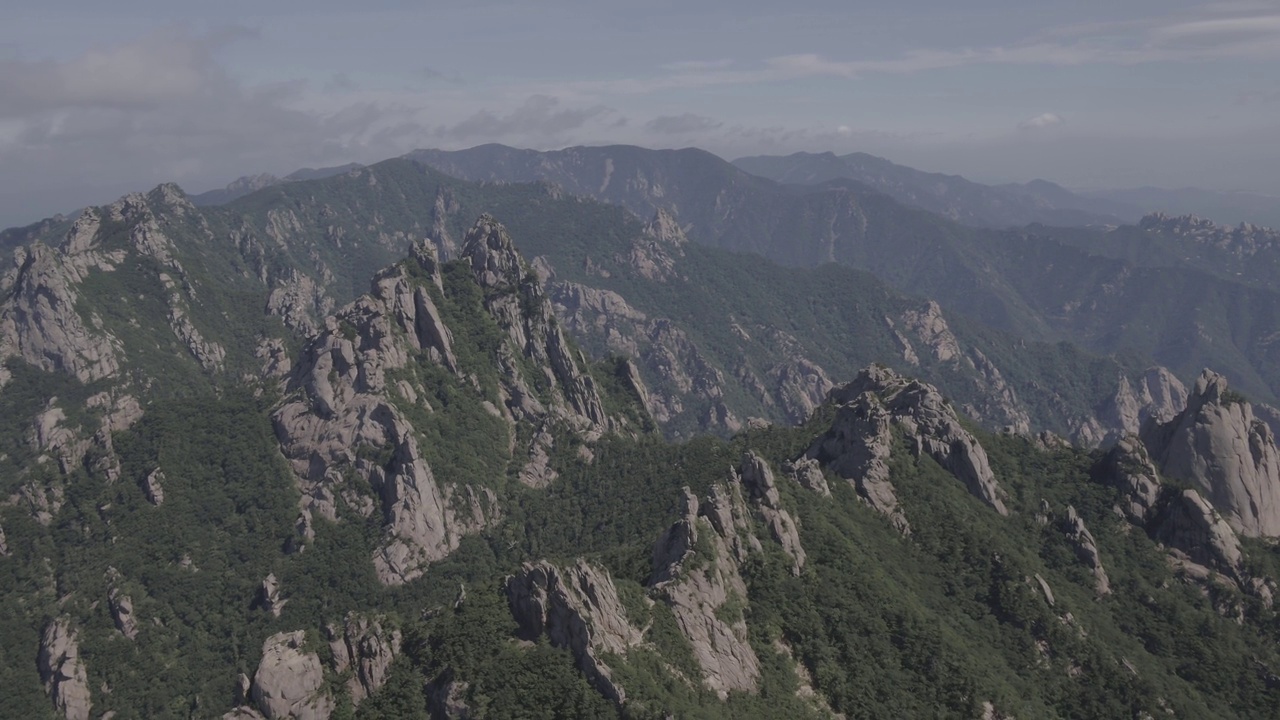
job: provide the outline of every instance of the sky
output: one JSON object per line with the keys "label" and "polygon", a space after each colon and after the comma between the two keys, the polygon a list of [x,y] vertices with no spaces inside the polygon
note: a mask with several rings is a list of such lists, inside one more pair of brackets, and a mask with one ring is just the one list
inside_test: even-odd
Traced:
{"label": "sky", "polygon": [[331,0],[164,0],[16,0],[0,26],[0,227],[23,224],[173,180],[191,193],[213,189],[243,175],[384,159],[423,147],[457,149],[492,142],[539,149],[622,142],[650,147],[701,147],[727,158],[804,151],[869,152],[923,170],[957,173],[985,183],[1049,179],[1073,188],[1184,187],[1280,193],[1280,0],[1250,2],[969,0],[775,1],[455,0],[335,2]]}

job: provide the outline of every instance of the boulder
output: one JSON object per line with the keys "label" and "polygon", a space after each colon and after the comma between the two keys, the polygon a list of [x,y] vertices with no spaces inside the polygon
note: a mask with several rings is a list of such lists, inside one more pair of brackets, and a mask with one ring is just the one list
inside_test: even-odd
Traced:
{"label": "boulder", "polygon": [[298,720],[326,720],[333,711],[336,703],[325,691],[324,671],[318,654],[305,650],[305,631],[276,633],[264,642],[261,659],[250,690],[251,697],[258,710],[268,719],[291,718]]}

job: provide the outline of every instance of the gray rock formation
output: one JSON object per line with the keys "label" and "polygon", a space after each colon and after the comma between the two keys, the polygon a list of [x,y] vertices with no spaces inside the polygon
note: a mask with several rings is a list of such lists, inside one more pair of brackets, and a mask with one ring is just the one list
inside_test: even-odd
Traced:
{"label": "gray rock formation", "polygon": [[44,631],[37,659],[37,665],[41,680],[57,712],[68,720],[88,720],[92,705],[85,664],[80,656],[77,631],[71,627],[71,619],[65,615],[50,622]]}
{"label": "gray rock formation", "polygon": [[894,527],[904,534],[910,534],[909,523],[901,510],[889,476],[888,461],[893,441],[891,428],[892,418],[881,399],[873,392],[866,392],[851,401],[841,404],[831,427],[826,434],[815,441],[806,454],[806,459],[823,465],[832,472],[853,484],[859,496],[875,509],[887,516]]}
{"label": "gray rock formation", "polygon": [[[282,407],[273,418],[282,449],[291,462],[303,489],[303,516],[317,514],[336,521],[335,496],[341,492],[343,468],[350,468],[364,478],[377,493],[387,531],[385,542],[373,556],[378,575],[384,584],[401,584],[422,575],[427,565],[448,555],[466,533],[478,531],[496,509],[490,492],[486,505],[475,492],[439,485],[421,454],[413,427],[387,394],[385,371],[406,367],[412,354],[422,353],[449,371],[457,371],[450,331],[444,326],[428,291],[412,282],[404,266],[398,265],[379,273],[372,282],[372,292],[343,309],[307,347],[290,384],[303,395]],[[391,453],[384,467],[358,457],[360,447]],[[438,272],[433,253],[422,250],[414,255],[425,273]],[[459,503],[447,503],[445,498],[457,496]]]}
{"label": "gray rock formation", "polygon": [[90,210],[78,220],[69,233],[66,248],[75,258],[40,244],[16,251],[12,275],[6,279],[7,295],[0,303],[0,364],[14,356],[43,370],[67,373],[86,383],[114,375],[120,367],[120,343],[107,333],[89,329],[77,309],[80,282],[90,266],[111,269],[110,261],[95,249],[99,218]]}
{"label": "gray rock formation", "polygon": [[[703,683],[723,699],[733,690],[755,692],[760,674],[759,660],[747,640],[747,626],[740,616],[728,623],[715,612],[731,603],[745,603],[746,587],[738,571],[738,563],[753,539],[745,522],[746,512],[736,482],[731,489],[718,487],[704,505],[685,488],[682,518],[664,532],[655,547],[652,588],[659,598],[671,607],[681,631],[690,643],[703,674]],[[705,545],[698,541],[705,536]]]}
{"label": "gray rock formation", "polygon": [[334,700],[326,693],[323,668],[318,653],[305,651],[305,635],[303,631],[272,634],[264,643],[261,660],[252,683],[250,695],[258,710],[268,719],[291,718],[298,720],[327,720],[335,706]]}
{"label": "gray rock formation", "polygon": [[369,617],[352,612],[346,618],[341,628],[330,625],[326,627],[329,643],[333,656],[333,671],[340,675],[350,672],[346,687],[353,704],[357,706],[366,698],[382,687],[387,679],[391,663],[400,652],[402,637],[400,630],[387,627],[385,618]]}
{"label": "gray rock formation", "polygon": [[801,544],[796,522],[788,511],[783,508],[772,470],[767,462],[754,452],[746,452],[743,457],[739,469],[742,484],[746,488],[775,540],[780,543],[784,551],[793,561],[792,574],[799,575],[806,561],[806,553]]}
{"label": "gray rock formation", "polygon": [[1085,445],[1111,445],[1125,436],[1138,434],[1147,422],[1166,423],[1185,409],[1188,395],[1185,386],[1165,367],[1151,367],[1134,384],[1126,377],[1120,376],[1115,392],[1097,407],[1094,418],[1081,425],[1076,432],[1076,438]]}
{"label": "gray rock formation", "polygon": [[[517,252],[505,228],[490,216],[482,215],[464,239],[462,256],[471,266],[474,275],[485,291],[485,307],[510,338],[512,347],[542,370],[549,385],[554,410],[582,430],[605,429],[606,418],[594,381],[580,366],[569,350],[568,342],[539,281]],[[533,397],[528,385],[533,379],[523,378],[515,359],[503,355],[505,348],[499,352],[505,377],[513,386],[508,394]],[[530,413],[528,405],[508,402],[508,406],[518,420]]]}
{"label": "gray rock formation", "polygon": [[160,506],[164,501],[164,497],[163,483],[165,479],[163,471],[157,467],[148,474],[143,480],[141,484],[144,494],[149,502],[153,505]]}
{"label": "gray rock formation", "polygon": [[1123,438],[1104,455],[1090,472],[1095,480],[1120,491],[1122,500],[1116,507],[1117,512],[1134,524],[1143,527],[1153,518],[1161,492],[1161,482],[1157,471],[1145,447],[1135,435]]}
{"label": "gray rock formation", "polygon": [[11,555],[11,552],[7,544],[7,542],[3,527],[0,527],[0,557],[7,557]]}
{"label": "gray rock formation", "polygon": [[860,372],[854,381],[831,392],[830,399],[837,405],[836,418],[831,429],[813,444],[806,455],[854,483],[862,497],[874,507],[888,515],[900,529],[906,531],[907,527],[897,508],[897,499],[889,482],[886,462],[892,443],[891,427],[895,427],[906,436],[910,448],[917,456],[928,455],[963,483],[970,492],[1002,515],[1009,514],[1003,503],[1004,492],[991,471],[985,450],[960,423],[955,411],[933,386],[905,378],[884,366],[874,365]]}
{"label": "gray rock formation", "polygon": [[260,584],[257,600],[257,606],[270,613],[274,618],[279,618],[288,599],[282,597],[279,582],[274,573],[270,573]]}
{"label": "gray rock formation", "polygon": [[1206,369],[1199,379],[1184,411],[1165,423],[1150,422],[1143,430],[1142,438],[1162,476],[1191,482],[1237,532],[1250,537],[1280,535],[1280,457],[1271,428],[1255,416],[1251,404],[1229,390],[1226,379]]}
{"label": "gray rock formation", "polygon": [[1156,520],[1153,536],[1176,552],[1182,568],[1198,576],[1207,576],[1209,569],[1217,570],[1233,580],[1244,581],[1242,569],[1243,556],[1238,539],[1230,524],[1195,489],[1186,489],[1174,495]]}
{"label": "gray rock formation", "polygon": [[625,654],[629,648],[641,643],[642,633],[630,624],[608,572],[579,559],[572,567],[562,569],[546,562],[524,564],[518,574],[507,577],[506,588],[509,605],[524,637],[532,639],[545,634],[553,646],[570,649],[577,664],[595,688],[619,704],[625,702],[625,690],[612,679],[611,669],[599,658],[599,653]]}
{"label": "gray rock formation", "polygon": [[820,465],[814,458],[803,457],[793,461],[784,462],[782,469],[791,479],[803,487],[824,497],[831,497],[831,492],[825,476]]}
{"label": "gray rock formation", "polygon": [[1079,516],[1074,507],[1068,505],[1066,517],[1064,521],[1064,528],[1078,556],[1089,568],[1095,579],[1095,590],[1099,596],[1109,595],[1111,591],[1109,579],[1101,560],[1096,541],[1084,522]]}
{"label": "gray rock formation", "polygon": [[127,638],[134,641],[138,634],[138,624],[134,614],[134,608],[132,598],[123,592],[120,587],[121,577],[117,570],[113,567],[108,569],[107,577],[109,582],[108,599],[108,605],[115,627]]}

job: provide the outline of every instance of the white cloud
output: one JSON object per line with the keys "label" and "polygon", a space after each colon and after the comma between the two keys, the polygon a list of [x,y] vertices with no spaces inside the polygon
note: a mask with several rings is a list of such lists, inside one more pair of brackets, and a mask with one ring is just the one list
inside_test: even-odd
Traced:
{"label": "white cloud", "polygon": [[1047,128],[1063,124],[1063,119],[1057,114],[1050,112],[1045,112],[1023,121],[1019,123],[1018,127],[1024,130],[1031,130]]}

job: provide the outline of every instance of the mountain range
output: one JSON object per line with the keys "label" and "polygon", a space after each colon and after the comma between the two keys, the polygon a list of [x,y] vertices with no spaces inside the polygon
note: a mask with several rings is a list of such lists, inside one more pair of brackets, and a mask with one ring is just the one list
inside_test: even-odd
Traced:
{"label": "mountain range", "polygon": [[573,148],[548,154],[486,145],[255,183],[241,197],[198,202],[173,184],[0,235],[13,261],[0,277],[0,680],[0,717],[446,718],[565,717],[1273,717],[1280,706],[1280,657],[1274,601],[1280,569],[1280,470],[1276,307],[1275,232],[1155,214],[1129,226],[1004,228],[957,223],[856,179],[829,178],[813,186],[758,177],[699,149]]}

